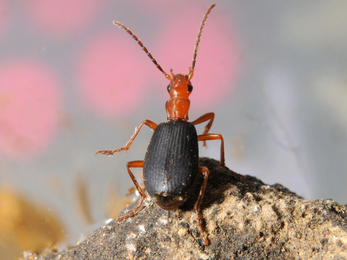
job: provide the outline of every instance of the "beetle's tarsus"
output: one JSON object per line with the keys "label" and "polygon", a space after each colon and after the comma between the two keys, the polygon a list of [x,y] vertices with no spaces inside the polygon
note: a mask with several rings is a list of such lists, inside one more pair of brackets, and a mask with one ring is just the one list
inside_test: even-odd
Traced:
{"label": "beetle's tarsus", "polygon": [[227,170],[231,173],[232,173],[232,175],[236,178],[241,181],[245,181],[246,180],[246,176],[243,175],[235,172],[231,170],[226,166],[224,165],[219,165],[222,167]]}

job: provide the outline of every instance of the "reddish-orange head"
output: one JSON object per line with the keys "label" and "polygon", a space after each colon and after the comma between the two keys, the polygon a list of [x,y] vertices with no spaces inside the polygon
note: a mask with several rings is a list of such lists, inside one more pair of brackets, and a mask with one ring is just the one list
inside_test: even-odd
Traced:
{"label": "reddish-orange head", "polygon": [[172,73],[173,78],[167,88],[170,98],[166,103],[167,119],[170,120],[181,120],[188,121],[188,115],[190,104],[189,95],[191,94],[193,87],[189,79],[189,75],[179,74],[173,75]]}

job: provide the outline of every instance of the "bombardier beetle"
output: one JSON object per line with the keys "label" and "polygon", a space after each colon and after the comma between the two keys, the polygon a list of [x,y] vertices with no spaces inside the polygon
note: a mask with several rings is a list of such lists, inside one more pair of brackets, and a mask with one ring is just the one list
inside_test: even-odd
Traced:
{"label": "bombardier beetle", "polygon": [[[210,12],[215,5],[213,3],[208,9],[202,20],[198,34],[193,54],[192,65],[189,69],[189,74],[174,74],[171,69],[171,76],[165,72],[142,43],[129,29],[119,22],[112,22],[116,25],[127,32],[141,47],[151,60],[170,82],[167,88],[170,98],[166,103],[167,121],[158,125],[150,120],[143,121],[135,130],[129,141],[122,148],[111,150],[98,150],[96,154],[112,155],[117,152],[128,150],[144,124],[154,131],[145,156],[144,160],[131,161],[126,163],[127,170],[135,186],[141,197],[141,201],[134,211],[125,216],[117,218],[117,222],[131,217],[139,211],[147,195],[138,183],[130,168],[143,168],[143,174],[145,190],[155,203],[164,210],[171,210],[176,209],[182,205],[187,199],[192,191],[197,174],[202,174],[204,178],[195,206],[196,216],[200,233],[205,245],[209,245],[209,241],[205,235],[201,224],[202,214],[200,210],[200,206],[205,192],[209,175],[209,171],[207,167],[199,166],[198,141],[203,141],[205,147],[208,140],[221,140],[220,165],[229,170],[225,165],[224,150],[224,141],[222,135],[217,133],[208,133],[211,127],[214,119],[214,113],[207,113],[192,122],[188,122],[188,113],[190,105],[189,96],[193,89],[191,82],[194,72],[199,42],[205,22]],[[195,125],[208,121],[203,134],[197,135]],[[243,176],[230,171],[238,178],[242,178]]]}

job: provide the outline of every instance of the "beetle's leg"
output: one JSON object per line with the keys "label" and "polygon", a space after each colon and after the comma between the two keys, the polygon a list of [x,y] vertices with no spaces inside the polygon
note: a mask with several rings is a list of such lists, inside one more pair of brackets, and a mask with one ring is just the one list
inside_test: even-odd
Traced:
{"label": "beetle's leg", "polygon": [[95,153],[98,154],[100,153],[106,155],[110,155],[110,156],[117,152],[120,152],[124,150],[128,151],[132,143],[141,129],[144,124],[151,128],[153,130],[155,130],[157,126],[158,125],[149,120],[145,120],[138,126],[140,127],[135,128],[135,131],[127,143],[121,148],[116,149],[112,150],[100,150]]}
{"label": "beetle's leg", "polygon": [[[191,122],[194,125],[196,125],[204,122],[208,120],[210,120],[206,126],[205,125],[205,129],[203,133],[203,134],[207,134],[209,131],[213,123],[215,114],[212,112],[208,113],[207,113],[201,116],[197,119]],[[203,145],[206,147],[206,142],[205,140]]]}
{"label": "beetle's leg", "polygon": [[233,171],[228,168],[225,164],[224,145],[224,140],[222,135],[217,133],[208,133],[206,134],[198,135],[198,141],[217,140],[221,140],[221,150],[220,155],[221,153],[220,162],[220,166],[224,167],[226,169],[231,172],[234,176],[240,180],[244,180],[245,178],[246,177]]}
{"label": "beetle's leg", "polygon": [[206,134],[198,135],[198,141],[216,140],[221,140],[221,150],[220,155],[221,153],[220,162],[220,166],[224,167],[225,165],[224,145],[224,140],[221,134],[215,133],[208,133]]}
{"label": "beetle's leg", "polygon": [[138,192],[140,193],[141,197],[141,201],[134,211],[125,216],[121,217],[118,218],[117,221],[118,222],[122,220],[126,219],[136,214],[142,205],[146,197],[146,195],[141,187],[138,183],[135,177],[131,171],[130,168],[143,168],[144,161],[143,160],[141,161],[131,161],[126,163],[127,170]]}
{"label": "beetle's leg", "polygon": [[206,189],[208,177],[209,177],[209,170],[205,167],[200,166],[199,169],[199,173],[203,174],[204,176],[204,180],[201,188],[199,194],[197,201],[194,207],[194,208],[196,211],[196,215],[198,223],[199,230],[205,245],[209,245],[209,241],[205,235],[203,231],[202,225],[201,223],[203,218],[200,210],[200,206]]}
{"label": "beetle's leg", "polygon": [[[129,188],[126,194],[126,196],[128,196],[134,194],[137,189],[135,188],[137,187],[131,187],[133,188]],[[145,188],[144,183],[141,183],[140,185],[143,190]]]}

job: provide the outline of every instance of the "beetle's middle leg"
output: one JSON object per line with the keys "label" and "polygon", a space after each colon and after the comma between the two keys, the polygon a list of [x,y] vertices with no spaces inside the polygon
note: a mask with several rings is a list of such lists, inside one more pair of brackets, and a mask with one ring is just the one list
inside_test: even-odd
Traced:
{"label": "beetle's middle leg", "polygon": [[98,154],[100,153],[106,155],[110,155],[110,156],[117,152],[120,152],[124,150],[128,151],[132,143],[141,129],[144,124],[151,128],[153,130],[155,130],[157,126],[158,125],[149,120],[145,120],[138,126],[140,127],[135,128],[135,131],[127,143],[121,148],[116,149],[112,150],[100,150],[95,153]]}
{"label": "beetle's middle leg", "polygon": [[[215,115],[213,112],[209,112],[211,113],[207,113],[201,116],[195,120],[191,122],[194,125],[196,125],[204,122],[210,120],[206,126],[205,125],[205,129],[203,133],[203,134],[207,134],[209,131],[213,123]],[[205,140],[203,145],[206,147],[206,142]]]}
{"label": "beetle's middle leg", "polygon": [[144,162],[143,160],[139,161],[131,161],[126,163],[127,170],[137,190],[141,196],[141,201],[134,211],[125,216],[121,217],[118,218],[117,221],[118,222],[122,220],[126,219],[136,214],[142,205],[146,197],[146,195],[141,187],[138,183],[135,177],[131,171],[130,168],[143,168]]}
{"label": "beetle's middle leg", "polygon": [[224,167],[224,168],[233,173],[234,176],[240,180],[244,180],[245,178],[246,177],[242,175],[230,170],[225,164],[224,145],[224,140],[222,135],[217,133],[208,133],[206,134],[198,135],[198,141],[204,141],[204,142],[208,140],[221,140],[221,148],[220,155],[221,153],[220,162],[220,166]]}

